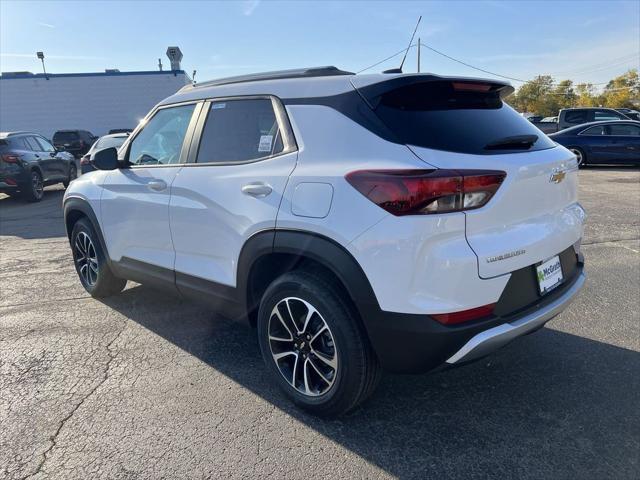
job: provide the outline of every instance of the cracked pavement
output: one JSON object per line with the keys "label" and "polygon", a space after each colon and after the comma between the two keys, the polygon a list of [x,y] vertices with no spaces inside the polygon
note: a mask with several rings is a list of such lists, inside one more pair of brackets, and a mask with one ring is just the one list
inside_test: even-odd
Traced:
{"label": "cracked pavement", "polygon": [[588,214],[583,250],[587,261],[588,284],[573,305],[539,332],[523,338],[479,362],[464,367],[418,376],[386,375],[371,400],[345,418],[329,422],[306,415],[290,405],[266,377],[253,330],[220,317],[203,307],[130,282],[124,293],[100,302],[87,296],[76,276],[62,222],[60,187],[48,188],[43,203],[28,204],[0,195],[0,479],[165,478],[540,478],[636,479],[640,470],[640,261],[640,172],[636,169],[591,168],[581,171],[581,200]]}

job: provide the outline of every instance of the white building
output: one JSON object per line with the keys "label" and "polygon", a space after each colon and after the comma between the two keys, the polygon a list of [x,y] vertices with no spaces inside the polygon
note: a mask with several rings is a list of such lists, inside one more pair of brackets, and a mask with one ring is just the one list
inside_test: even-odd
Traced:
{"label": "white building", "polygon": [[20,130],[36,132],[50,139],[56,130],[69,129],[87,130],[98,136],[106,134],[110,129],[123,128],[134,128],[156,103],[174,93],[190,81],[184,70],[122,72],[115,70],[107,70],[103,73],[80,73],[58,74],[34,74],[27,72],[3,73],[0,77],[0,131],[15,131]]}

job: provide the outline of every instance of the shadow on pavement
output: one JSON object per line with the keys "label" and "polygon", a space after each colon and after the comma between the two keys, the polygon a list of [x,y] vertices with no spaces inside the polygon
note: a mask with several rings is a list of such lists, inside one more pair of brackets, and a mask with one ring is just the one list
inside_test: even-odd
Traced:
{"label": "shadow on pavement", "polygon": [[400,477],[468,478],[472,476],[514,478],[631,478],[638,474],[639,446],[640,353],[547,328],[519,340],[488,358],[464,367],[420,376],[386,376],[371,401],[341,420],[327,421],[310,416],[294,408],[266,377],[254,331],[240,324],[216,316],[196,305],[162,294],[143,286],[137,286],[103,302],[127,317],[199,359],[303,423],[393,475]]}
{"label": "shadow on pavement", "polygon": [[13,236],[25,239],[37,239],[61,237],[66,237],[64,225],[62,206],[63,190],[59,188],[55,189],[46,188],[42,201],[35,203],[30,203],[20,198],[15,198],[0,194],[0,236]]}

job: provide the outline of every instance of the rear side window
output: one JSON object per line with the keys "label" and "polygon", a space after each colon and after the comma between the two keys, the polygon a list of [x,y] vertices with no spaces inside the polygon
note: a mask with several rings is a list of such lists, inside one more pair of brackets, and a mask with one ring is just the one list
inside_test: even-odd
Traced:
{"label": "rear side window", "polygon": [[282,152],[284,148],[276,116],[270,99],[238,99],[212,102],[207,116],[197,157],[197,163],[225,162],[243,162],[271,156]]}
{"label": "rear side window", "polygon": [[578,110],[574,111],[566,111],[564,120],[566,123],[577,124],[585,123],[588,121],[587,114],[588,112],[584,110]]}
{"label": "rear side window", "polygon": [[640,127],[638,126],[626,124],[620,124],[616,125],[608,125],[609,135],[626,136],[640,136]]}
{"label": "rear side window", "polygon": [[35,137],[30,136],[28,137],[24,137],[24,140],[31,150],[36,151],[41,151],[41,148],[39,144],[36,140]]}
{"label": "rear side window", "polygon": [[619,112],[604,110],[596,110],[594,114],[594,121],[615,120],[622,119],[624,115],[617,113]]}
{"label": "rear side window", "polygon": [[31,150],[31,149],[27,144],[25,140],[25,137],[13,137],[15,138],[11,138],[9,143],[10,147],[19,150]]}
{"label": "rear side window", "polygon": [[581,135],[598,136],[605,135],[605,127],[601,125],[597,125],[599,126],[595,126],[588,128],[579,134]]}
{"label": "rear side window", "polygon": [[[463,153],[480,154],[490,154],[537,150],[555,147],[554,143],[526,119],[501,100],[499,92],[489,91],[488,86],[478,85],[477,91],[450,81],[435,81],[404,86],[382,95],[375,110],[380,119],[388,126],[403,143],[432,149]],[[517,137],[530,139],[531,143],[525,147],[491,149],[486,147]]]}

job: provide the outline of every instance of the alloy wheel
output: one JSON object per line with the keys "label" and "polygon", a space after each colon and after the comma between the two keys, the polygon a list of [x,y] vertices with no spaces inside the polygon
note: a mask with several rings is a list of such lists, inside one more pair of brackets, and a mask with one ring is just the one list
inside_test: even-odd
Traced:
{"label": "alloy wheel", "polygon": [[305,300],[295,297],[287,297],[276,304],[270,315],[268,327],[269,343],[272,356],[279,371],[286,381],[300,393],[304,395],[313,397],[322,395],[328,392],[334,384],[338,371],[338,358],[334,337],[327,323],[315,307]]}
{"label": "alloy wheel", "polygon": [[32,186],[34,194],[34,196],[38,199],[42,198],[43,194],[43,190],[44,188],[42,179],[40,175],[36,172],[32,172]]}
{"label": "alloy wheel", "polygon": [[80,276],[85,283],[90,286],[94,286],[97,280],[98,272],[98,261],[96,251],[93,243],[90,237],[85,232],[81,231],[76,237],[74,248],[75,259]]}
{"label": "alloy wheel", "polygon": [[570,149],[570,150],[576,157],[578,167],[579,166],[581,166],[583,162],[583,156],[581,151],[577,149]]}

